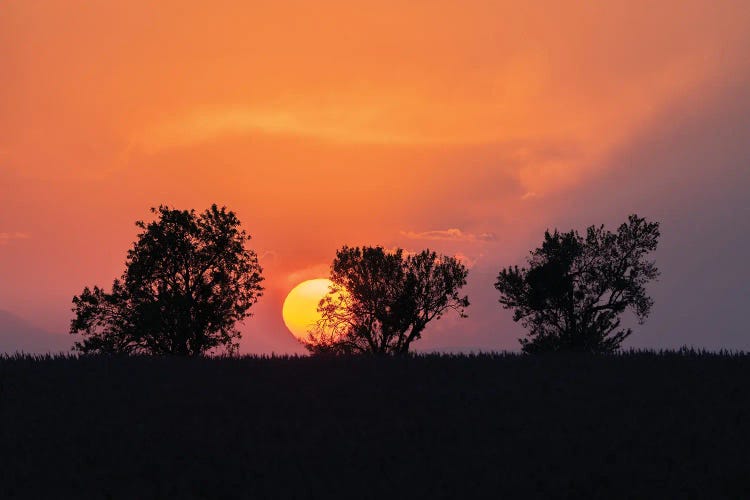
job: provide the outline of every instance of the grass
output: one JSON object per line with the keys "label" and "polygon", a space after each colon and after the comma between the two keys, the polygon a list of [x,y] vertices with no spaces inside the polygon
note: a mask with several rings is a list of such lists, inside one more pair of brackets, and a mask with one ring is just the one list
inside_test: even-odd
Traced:
{"label": "grass", "polygon": [[633,352],[612,356],[429,355],[390,359],[329,359],[290,357],[258,357],[201,359],[14,356],[0,358],[0,498],[459,498],[482,497],[627,498],[740,496],[750,484],[750,356],[742,353],[712,354],[686,350],[675,352]]}

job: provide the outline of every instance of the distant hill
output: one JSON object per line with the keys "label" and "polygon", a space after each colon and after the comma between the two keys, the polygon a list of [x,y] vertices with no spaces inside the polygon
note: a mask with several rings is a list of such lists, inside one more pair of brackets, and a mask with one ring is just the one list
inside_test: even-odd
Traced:
{"label": "distant hill", "polygon": [[31,353],[39,353],[69,351],[72,345],[72,339],[68,336],[60,334],[53,334],[35,326],[23,319],[7,311],[0,310],[0,353],[14,353],[20,351]]}

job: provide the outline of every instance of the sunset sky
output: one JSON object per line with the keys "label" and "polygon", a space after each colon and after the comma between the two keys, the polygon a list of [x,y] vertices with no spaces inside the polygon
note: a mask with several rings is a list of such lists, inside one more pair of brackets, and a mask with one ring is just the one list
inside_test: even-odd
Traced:
{"label": "sunset sky", "polygon": [[429,326],[418,350],[516,350],[523,331],[499,305],[492,285],[500,267],[523,263],[528,251],[540,244],[545,228],[580,229],[602,223],[614,228],[632,212],[663,223],[661,245],[655,256],[663,277],[649,289],[656,303],[651,318],[625,343],[629,347],[677,347],[685,344],[708,348],[749,349],[750,264],[750,6],[746,0],[467,1],[283,1],[7,0],[0,3],[0,307],[0,338],[21,321],[66,343],[72,296],[88,285],[109,285],[123,271],[126,253],[137,235],[136,220],[149,218],[148,208],[161,204],[203,210],[214,202],[236,211],[264,268],[266,292],[243,328],[242,353],[304,353],[283,324],[280,311],[286,294],[302,280],[325,277],[336,249],[344,245],[378,245],[416,250],[428,247],[462,258],[470,268],[468,319],[447,318]]}

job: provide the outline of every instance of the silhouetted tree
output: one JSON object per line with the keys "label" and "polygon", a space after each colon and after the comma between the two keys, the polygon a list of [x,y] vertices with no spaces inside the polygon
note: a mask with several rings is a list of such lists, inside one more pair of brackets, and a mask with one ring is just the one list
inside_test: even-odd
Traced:
{"label": "silhouetted tree", "polygon": [[466,317],[464,310],[469,304],[468,297],[459,295],[458,290],[465,285],[468,269],[454,257],[440,256],[427,249],[416,255],[406,255],[402,249],[389,252],[380,247],[351,248],[346,246],[339,250],[331,267],[331,290],[318,306],[323,318],[310,332],[306,345],[312,353],[353,354],[365,353],[384,354],[406,354],[412,342],[420,338],[427,324],[434,319],[439,319],[447,310],[456,310],[461,317]]}
{"label": "silhouetted tree", "polygon": [[232,211],[212,205],[210,209],[198,215],[194,210],[177,210],[164,206],[150,209],[159,217],[148,224],[142,221],[135,222],[142,231],[127,255],[126,268],[121,278],[115,279],[110,293],[98,287],[84,289],[80,295],[73,298],[75,317],[71,323],[70,334],[82,334],[84,340],[75,343],[74,349],[84,353],[138,353],[198,356],[212,349],[223,347],[230,353],[235,352],[241,335],[234,325],[250,315],[249,309],[262,294],[262,271],[255,252],[244,247],[250,237],[240,226],[240,222]]}
{"label": "silhouetted tree", "polygon": [[587,228],[585,238],[574,231],[563,233],[546,231],[543,245],[530,253],[529,268],[508,267],[499,273],[495,286],[501,295],[500,302],[504,308],[514,310],[513,321],[519,321],[529,330],[528,337],[520,340],[523,351],[529,353],[566,350],[605,353],[616,351],[624,339],[632,333],[631,329],[621,329],[619,316],[628,308],[633,310],[641,324],[649,314],[654,301],[646,295],[645,285],[658,277],[659,272],[654,263],[645,257],[657,248],[660,224],[632,215],[618,229],[616,233],[605,231],[603,226]]}

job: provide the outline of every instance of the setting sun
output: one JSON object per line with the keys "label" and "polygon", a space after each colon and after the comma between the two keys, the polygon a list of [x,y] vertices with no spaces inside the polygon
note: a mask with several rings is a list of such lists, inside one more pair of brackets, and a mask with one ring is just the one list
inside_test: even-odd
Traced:
{"label": "setting sun", "polygon": [[304,281],[292,289],[289,293],[284,302],[282,310],[282,314],[284,322],[288,329],[297,339],[304,340],[307,338],[308,330],[322,317],[317,309],[319,302],[327,293],[331,284],[330,280],[323,278]]}

